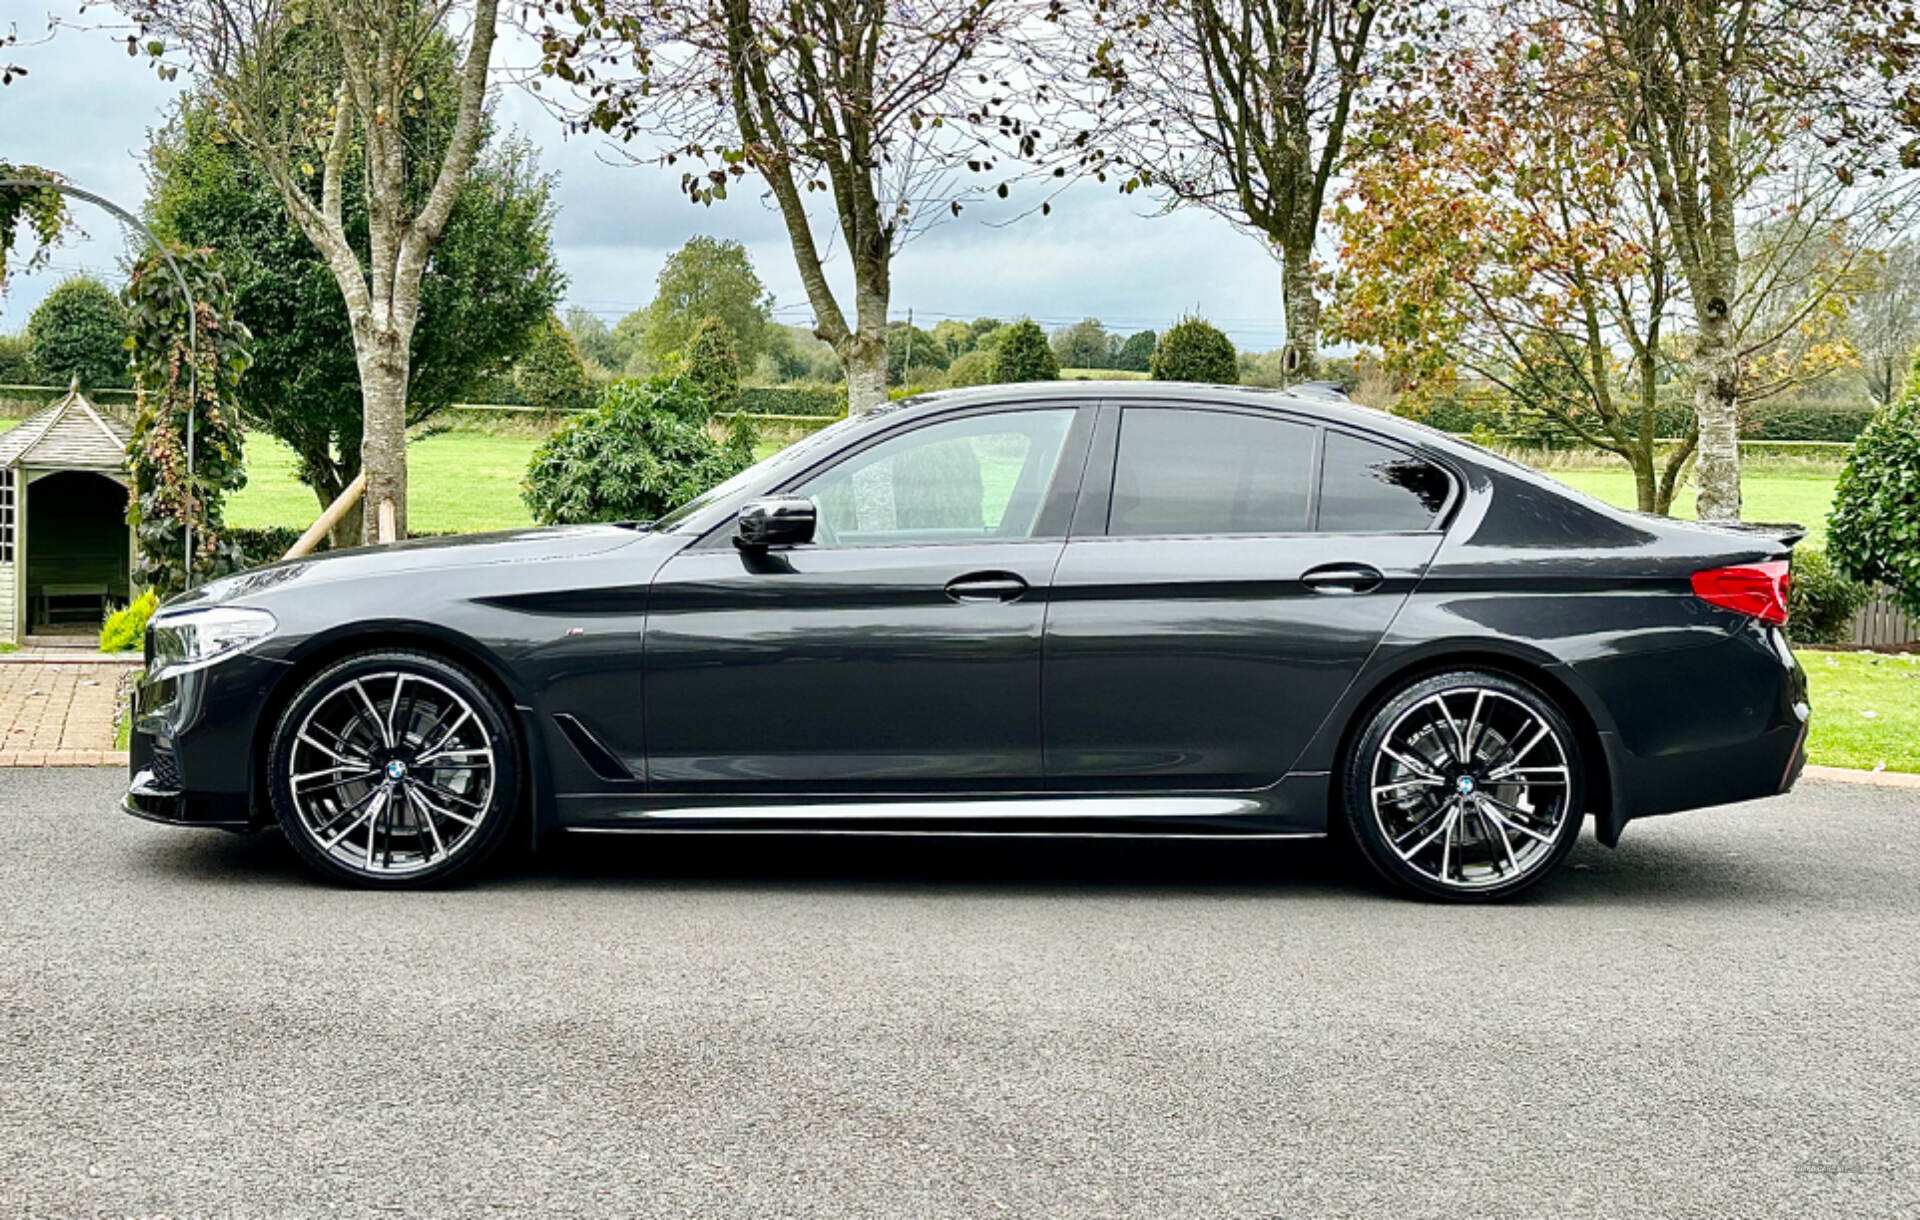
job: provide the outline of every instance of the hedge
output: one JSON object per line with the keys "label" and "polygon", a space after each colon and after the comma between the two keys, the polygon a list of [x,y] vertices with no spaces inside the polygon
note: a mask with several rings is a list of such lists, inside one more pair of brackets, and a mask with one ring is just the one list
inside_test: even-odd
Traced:
{"label": "hedge", "polygon": [[742,387],[730,408],[750,414],[838,416],[846,411],[846,398],[842,387],[801,385],[768,387]]}
{"label": "hedge", "polygon": [[[1787,401],[1766,401],[1749,405],[1743,412],[1740,436],[1748,440],[1853,442],[1872,418],[1876,408],[1871,404],[1836,405]],[[1505,400],[1493,396],[1463,395],[1433,403],[1421,420],[1446,432],[1471,433],[1477,426],[1498,434],[1515,437],[1539,448],[1561,448],[1582,443],[1572,431],[1550,419],[1514,409]],[[1655,433],[1661,437],[1682,437],[1692,421],[1692,412],[1683,405],[1669,401],[1660,404],[1655,413]]]}

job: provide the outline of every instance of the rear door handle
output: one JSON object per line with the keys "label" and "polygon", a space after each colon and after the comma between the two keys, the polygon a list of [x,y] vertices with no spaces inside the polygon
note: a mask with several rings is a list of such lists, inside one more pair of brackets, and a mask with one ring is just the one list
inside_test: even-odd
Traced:
{"label": "rear door handle", "polygon": [[1384,576],[1379,570],[1368,565],[1355,563],[1337,563],[1314,567],[1302,575],[1301,582],[1314,593],[1338,595],[1360,594],[1372,591],[1383,582]]}
{"label": "rear door handle", "polygon": [[948,597],[955,602],[979,602],[986,601],[1013,602],[1023,596],[1029,587],[1026,581],[1014,573],[1001,571],[971,573],[954,579],[944,587]]}

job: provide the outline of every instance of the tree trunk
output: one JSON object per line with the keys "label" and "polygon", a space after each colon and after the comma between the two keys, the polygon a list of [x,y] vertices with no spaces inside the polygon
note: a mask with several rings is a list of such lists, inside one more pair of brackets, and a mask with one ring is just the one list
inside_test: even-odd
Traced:
{"label": "tree trunk", "polygon": [[1695,355],[1694,388],[1699,441],[1696,474],[1696,513],[1702,521],[1739,521],[1741,514],[1740,461],[1738,447],[1738,374],[1724,319],[1712,317],[1713,309],[1702,311],[1699,345]]}
{"label": "tree trunk", "polygon": [[1287,251],[1283,256],[1283,302],[1286,325],[1286,342],[1283,352],[1283,367],[1288,384],[1314,380],[1318,372],[1318,349],[1320,333],[1321,306],[1314,291],[1311,263],[1311,242],[1305,246]]}
{"label": "tree trunk", "polygon": [[[368,544],[404,540],[407,536],[406,408],[410,366],[409,341],[388,328],[373,332],[360,347],[358,363],[363,394],[362,467],[368,479],[363,504],[363,541]],[[382,537],[383,523],[390,523],[391,537]],[[382,505],[391,505],[390,514],[383,512]]]}
{"label": "tree trunk", "polygon": [[[847,378],[849,415],[860,415],[885,405],[887,398],[886,316],[889,302],[885,290],[863,287],[856,289],[856,330],[843,342],[840,354]],[[861,279],[872,279],[870,272]],[[884,270],[879,273],[884,283]]]}

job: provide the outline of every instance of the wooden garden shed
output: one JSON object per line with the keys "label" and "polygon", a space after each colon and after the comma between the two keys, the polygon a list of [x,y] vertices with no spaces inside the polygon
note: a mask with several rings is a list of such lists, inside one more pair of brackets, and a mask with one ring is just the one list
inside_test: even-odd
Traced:
{"label": "wooden garden shed", "polygon": [[23,643],[29,635],[95,634],[106,606],[129,601],[134,546],[126,519],[129,479],[127,456],[130,428],[93,405],[76,387],[58,402],[0,435],[0,642]]}

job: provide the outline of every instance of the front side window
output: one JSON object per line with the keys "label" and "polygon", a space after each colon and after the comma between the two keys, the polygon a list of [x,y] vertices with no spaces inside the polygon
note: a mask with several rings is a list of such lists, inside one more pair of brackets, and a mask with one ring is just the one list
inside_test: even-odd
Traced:
{"label": "front side window", "polygon": [[1058,467],[1075,408],[1015,411],[973,416],[932,424],[889,439],[846,460],[796,488],[793,494],[811,499],[819,512],[815,541],[825,546],[904,545],[1031,538],[1046,494]]}
{"label": "front side window", "polygon": [[1315,430],[1311,425],[1239,413],[1156,408],[1130,408],[1124,413],[1120,432],[1108,533],[1119,536],[1299,533],[1307,529],[1312,495]]}
{"label": "front side window", "polygon": [[1438,467],[1390,447],[1330,430],[1326,435],[1318,529],[1328,532],[1417,532],[1431,529],[1451,494],[1451,479]]}

